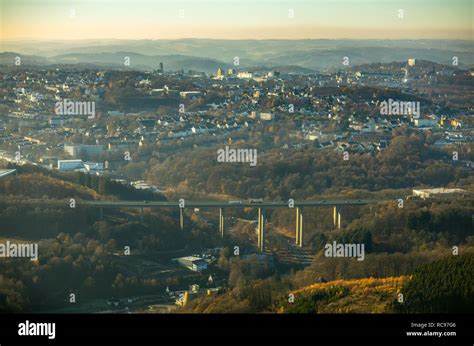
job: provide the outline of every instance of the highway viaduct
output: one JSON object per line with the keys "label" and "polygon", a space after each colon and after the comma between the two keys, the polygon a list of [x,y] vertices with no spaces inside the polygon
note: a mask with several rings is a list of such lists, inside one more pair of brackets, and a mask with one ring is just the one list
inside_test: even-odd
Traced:
{"label": "highway viaduct", "polygon": [[258,214],[257,225],[257,238],[258,248],[260,252],[264,252],[265,230],[265,210],[279,208],[287,208],[294,209],[296,213],[295,236],[297,246],[303,247],[304,211],[305,208],[319,208],[317,207],[333,208],[333,224],[335,228],[341,228],[342,216],[343,207],[352,206],[374,204],[390,201],[397,201],[397,199],[362,199],[324,200],[296,200],[290,199],[286,201],[240,200],[236,201],[188,201],[182,199],[176,202],[168,201],[77,201],[78,206],[86,206],[99,208],[101,217],[102,218],[104,208],[140,208],[143,216],[143,208],[179,208],[180,219],[179,224],[182,231],[184,228],[184,212],[185,208],[219,208],[219,231],[222,237],[224,237],[225,225],[225,209],[232,208],[257,208]]}

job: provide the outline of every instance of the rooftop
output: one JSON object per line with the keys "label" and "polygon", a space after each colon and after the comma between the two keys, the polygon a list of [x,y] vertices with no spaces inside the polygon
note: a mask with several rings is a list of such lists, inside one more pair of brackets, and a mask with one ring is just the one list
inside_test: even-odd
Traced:
{"label": "rooftop", "polygon": [[0,178],[16,173],[16,169],[0,169]]}

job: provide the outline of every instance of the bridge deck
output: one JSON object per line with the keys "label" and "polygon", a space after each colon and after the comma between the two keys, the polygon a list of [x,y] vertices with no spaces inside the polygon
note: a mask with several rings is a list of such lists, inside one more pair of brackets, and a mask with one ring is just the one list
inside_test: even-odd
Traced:
{"label": "bridge deck", "polygon": [[[210,201],[185,201],[184,206],[186,208],[244,208],[249,207],[282,208],[289,207],[288,201],[265,201],[261,202],[237,201],[228,202]],[[152,208],[175,208],[180,207],[180,203],[177,201],[126,201],[78,201],[76,205],[83,205],[96,207],[113,208],[137,207]],[[359,199],[355,200],[348,199],[344,200],[312,200],[294,201],[294,207],[319,207],[336,206],[359,205],[375,204],[388,201],[396,201],[396,199]]]}

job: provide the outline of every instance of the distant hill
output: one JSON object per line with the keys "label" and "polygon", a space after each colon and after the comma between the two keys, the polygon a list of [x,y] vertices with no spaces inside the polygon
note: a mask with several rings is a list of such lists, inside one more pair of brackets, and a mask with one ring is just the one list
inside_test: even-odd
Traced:
{"label": "distant hill", "polygon": [[0,64],[3,65],[8,65],[15,66],[15,60],[18,56],[20,59],[20,64],[37,65],[41,65],[48,64],[48,58],[32,55],[27,55],[14,52],[0,52]]}
{"label": "distant hill", "polygon": [[[197,57],[178,55],[156,56],[151,56],[129,52],[101,53],[70,53],[46,58],[36,56],[24,55],[13,52],[0,53],[0,64],[14,66],[15,58],[19,56],[23,65],[38,65],[42,66],[47,65],[66,65],[70,66],[77,65],[81,65],[85,67],[95,67],[119,69],[148,70],[158,69],[161,61],[164,65],[164,68],[168,71],[178,71],[182,69],[186,71],[191,70],[205,72],[209,73],[216,72],[219,67],[226,69],[233,66],[217,60]],[[125,57],[129,58],[130,65],[124,65]]]}
{"label": "distant hill", "polygon": [[474,66],[474,58],[472,41],[456,40],[326,40],[322,39],[308,40],[240,40],[184,39],[178,40],[89,40],[67,41],[10,41],[2,43],[2,50],[46,58],[62,63],[75,61],[80,62],[123,65],[123,53],[131,54],[132,63],[143,68],[156,68],[162,58],[166,70],[190,69],[209,72],[215,71],[216,67],[226,68],[233,65],[234,58],[238,56],[241,69],[256,66],[294,66],[317,71],[342,67],[342,60],[346,55],[349,59],[350,66],[374,63],[389,63],[393,61],[405,61],[409,58],[432,61],[438,63],[450,65],[453,56],[459,57],[459,67],[464,69]]}
{"label": "distant hill", "polygon": [[[387,63],[376,63],[357,65],[350,68],[352,71],[375,72],[394,73],[399,73],[402,69],[407,68],[407,61],[394,61]],[[455,66],[447,64],[441,64],[434,62],[425,60],[417,59],[415,62],[415,66],[410,66],[409,68],[410,74],[416,74],[426,72],[437,72],[442,70],[445,71],[447,70],[452,72],[460,70]]]}
{"label": "distant hill", "polygon": [[[101,66],[123,67],[126,66],[133,69],[149,70],[159,68],[161,61],[166,71],[177,71],[183,69],[186,71],[191,70],[200,71],[209,73],[216,72],[219,67],[224,68],[228,68],[232,65],[213,59],[196,57],[192,56],[178,55],[165,55],[161,56],[157,55],[152,56],[140,54],[128,51],[111,53],[73,53],[60,55],[48,58],[50,62],[59,63],[92,63]],[[130,62],[130,66],[124,64],[126,57]]]}
{"label": "distant hill", "polygon": [[317,71],[299,66],[291,65],[284,66],[286,65],[280,66],[269,66],[268,66],[247,67],[246,70],[250,72],[256,72],[277,71],[282,73],[293,74],[313,74]]}

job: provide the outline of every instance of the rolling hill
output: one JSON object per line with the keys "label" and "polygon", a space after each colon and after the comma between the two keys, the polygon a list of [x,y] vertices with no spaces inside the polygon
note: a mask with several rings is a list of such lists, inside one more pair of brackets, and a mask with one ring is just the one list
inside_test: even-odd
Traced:
{"label": "rolling hill", "polygon": [[314,313],[388,313],[392,312],[392,305],[397,298],[397,295],[404,284],[410,280],[410,276],[401,276],[399,277],[375,278],[368,278],[352,280],[338,280],[322,283],[316,283],[299,289],[292,292],[295,297],[295,302],[286,304],[281,308],[280,312],[291,313],[297,312]]}

